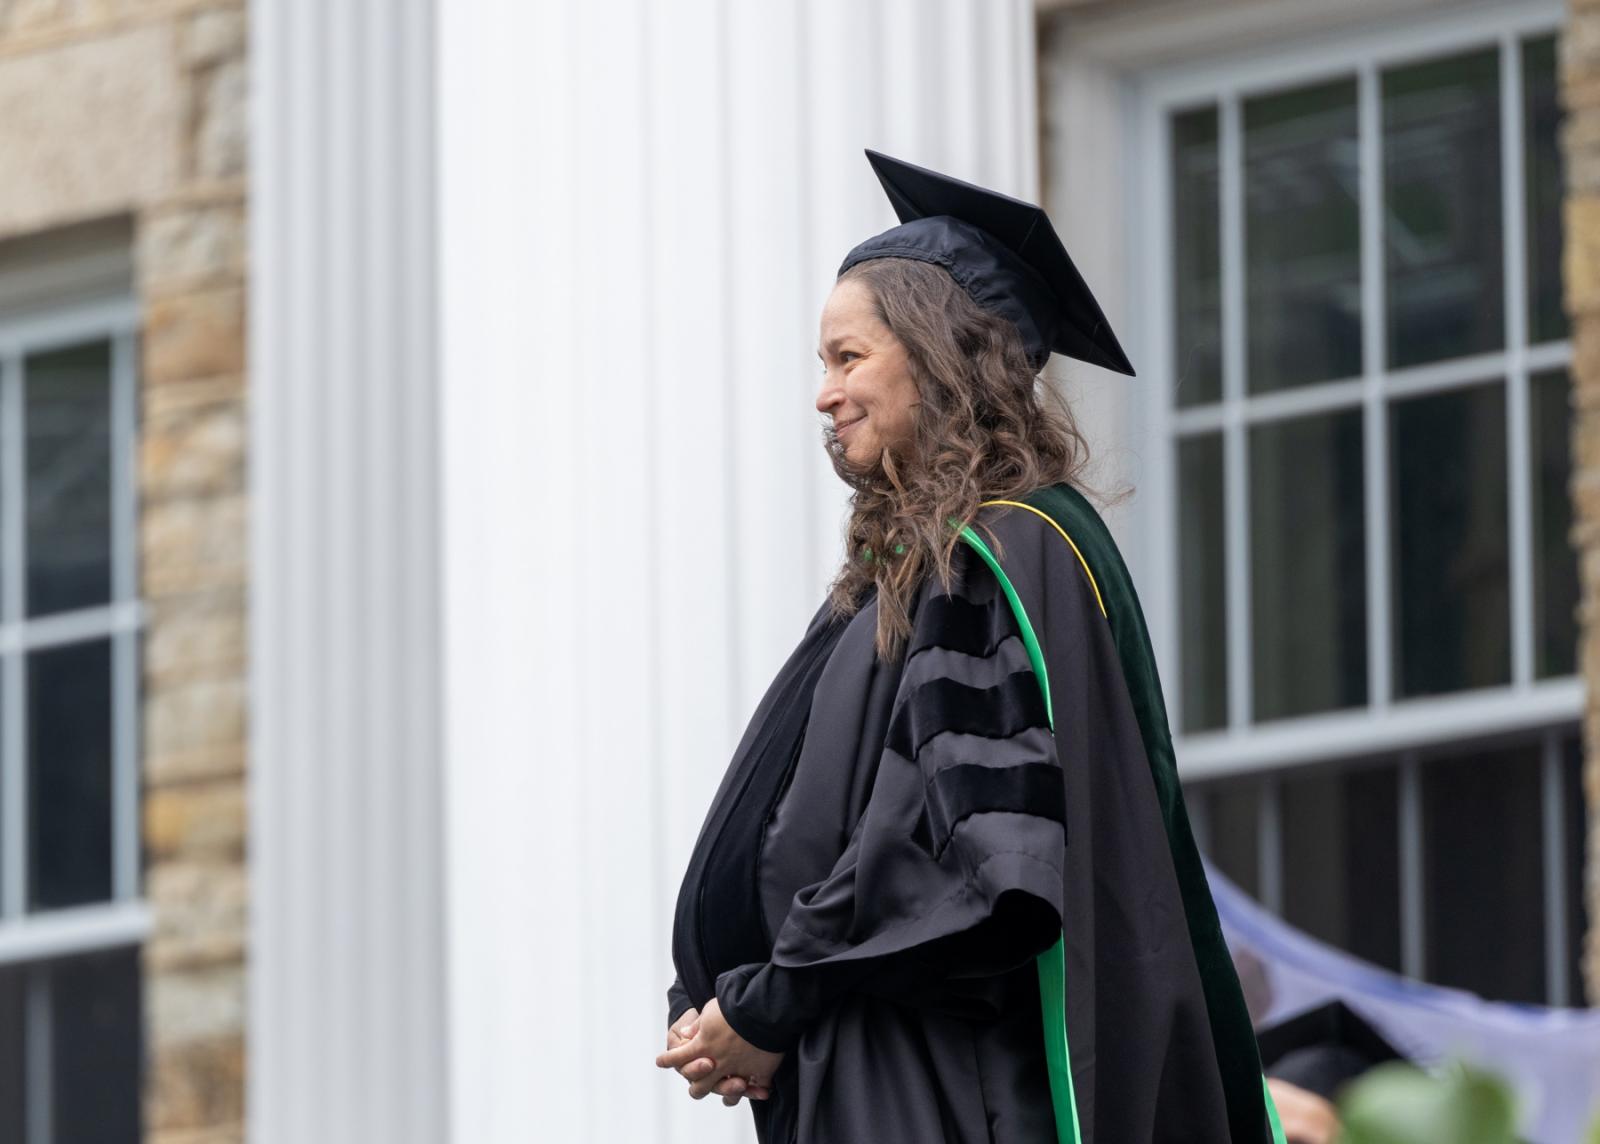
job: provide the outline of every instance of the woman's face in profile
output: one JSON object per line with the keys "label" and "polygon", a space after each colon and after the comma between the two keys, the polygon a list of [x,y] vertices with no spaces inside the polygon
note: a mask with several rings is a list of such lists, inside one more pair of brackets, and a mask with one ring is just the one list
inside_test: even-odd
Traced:
{"label": "woman's face in profile", "polygon": [[893,449],[910,441],[914,430],[913,410],[918,394],[904,346],[876,315],[870,290],[858,280],[848,279],[836,283],[821,313],[819,355],[823,364],[823,381],[815,404],[818,411],[832,418],[832,433],[849,462],[866,467],[876,462],[885,448]]}

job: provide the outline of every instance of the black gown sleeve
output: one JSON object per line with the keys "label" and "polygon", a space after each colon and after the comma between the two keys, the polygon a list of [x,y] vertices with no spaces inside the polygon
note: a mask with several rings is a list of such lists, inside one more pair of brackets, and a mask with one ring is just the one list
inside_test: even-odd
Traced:
{"label": "black gown sleeve", "polygon": [[742,965],[718,977],[716,994],[725,1018],[743,1039],[766,1051],[789,1051],[812,1022],[846,990],[870,993],[911,1006],[974,1019],[991,1019],[999,1016],[1005,995],[1000,977],[1049,947],[1057,934],[1053,914],[1017,897],[1003,898],[992,916],[963,933],[932,941],[917,949],[833,966],[782,966],[770,961]]}
{"label": "black gown sleeve", "polygon": [[[988,566],[964,545],[958,548],[949,592],[932,577],[918,593],[904,663],[872,789],[847,845],[828,876],[798,892],[776,937],[772,958],[727,970],[716,980],[719,1005],[733,1030],[761,1049],[787,1052],[822,1011],[847,989],[872,992],[901,1002],[974,1016],[994,1015],[1000,996],[997,977],[1030,961],[1060,937],[1066,812],[1062,773],[1043,698],[1010,606]],[[838,734],[840,752],[853,751],[848,730],[830,729],[824,712],[814,714],[806,735]],[[1064,577],[1059,589],[1070,594],[1086,587]]]}
{"label": "black gown sleeve", "polygon": [[681,977],[675,977],[667,992],[668,1004],[668,1026],[675,1024],[682,1015],[693,1006],[693,1002],[682,984]]}

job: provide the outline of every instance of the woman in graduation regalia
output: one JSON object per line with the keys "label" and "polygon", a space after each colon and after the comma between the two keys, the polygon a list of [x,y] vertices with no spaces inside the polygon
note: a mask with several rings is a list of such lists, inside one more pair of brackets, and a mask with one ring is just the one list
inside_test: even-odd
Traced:
{"label": "woman in graduation regalia", "polygon": [[835,470],[853,489],[844,568],[752,716],[708,813],[683,881],[675,917],[667,1047],[656,1064],[681,1072],[695,1097],[749,1098],[761,1144],[1033,1144],[1054,1140],[1117,1144],[1280,1140],[1249,1020],[1184,813],[1155,663],[1133,586],[1108,530],[1073,481],[1087,458],[1067,410],[1037,376],[1052,351],[1133,374],[1108,324],[1039,207],[868,151],[902,224],[859,244],[845,259],[821,318],[825,439]]}

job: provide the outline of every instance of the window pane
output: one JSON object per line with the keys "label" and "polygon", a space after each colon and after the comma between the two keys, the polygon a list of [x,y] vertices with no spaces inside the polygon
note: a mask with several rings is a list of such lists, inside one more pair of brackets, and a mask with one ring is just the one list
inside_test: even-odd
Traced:
{"label": "window pane", "polygon": [[1533,343],[1563,339],[1568,336],[1568,323],[1563,308],[1561,272],[1563,241],[1563,169],[1559,138],[1564,113],[1559,103],[1555,38],[1551,35],[1525,41],[1522,47],[1525,190],[1529,341]]}
{"label": "window pane", "polygon": [[0,966],[0,1141],[13,1142],[26,1141],[25,1126],[26,1063],[25,1036],[25,992],[29,971],[25,966]]}
{"label": "window pane", "polygon": [[1264,392],[1305,383],[1352,376],[1361,373],[1360,243],[1356,83],[1353,78],[1247,100],[1243,103],[1244,203],[1249,391]]}
{"label": "window pane", "polygon": [[1366,585],[1363,525],[1363,443],[1360,410],[1261,424],[1250,431],[1253,694],[1255,718],[1262,720],[1364,704],[1366,700]]}
{"label": "window pane", "polygon": [[1209,835],[1207,857],[1232,881],[1252,897],[1259,897],[1259,829],[1260,783],[1254,779],[1241,781],[1205,784],[1198,797],[1204,800]]}
{"label": "window pane", "polygon": [[1400,923],[1397,776],[1392,765],[1380,768],[1304,774],[1286,773],[1281,786],[1284,917],[1291,925],[1364,959],[1398,971],[1400,967]]}
{"label": "window pane", "polygon": [[140,991],[137,947],[67,959],[51,966],[54,1144],[137,1144],[140,1136]]}
{"label": "window pane", "polygon": [[1541,1003],[1545,1002],[1544,916],[1541,775],[1538,744],[1426,763],[1422,769],[1427,977],[1434,982],[1466,989],[1492,999]]}
{"label": "window pane", "polygon": [[1540,677],[1572,674],[1576,668],[1578,625],[1576,610],[1579,602],[1578,559],[1568,537],[1572,516],[1568,483],[1570,472],[1570,382],[1566,370],[1556,370],[1530,377],[1532,459],[1535,650],[1535,673]]}
{"label": "window pane", "polygon": [[[4,791],[0,791],[0,877],[4,877],[7,867],[6,856],[10,851],[5,844],[7,833],[5,829],[7,799]],[[0,660],[0,684],[3,684],[6,674],[18,669],[17,659],[3,656]],[[2,742],[6,724],[3,715],[3,704],[0,704],[0,742]],[[4,1140],[4,1136],[0,1136],[0,1141]]]}
{"label": "window pane", "polygon": [[1385,71],[1382,76],[1385,231],[1389,364],[1400,367],[1504,347],[1499,84],[1497,48],[1488,49]]}
{"label": "window pane", "polygon": [[1507,683],[1510,679],[1506,469],[1503,386],[1493,383],[1461,390],[1398,401],[1391,407],[1392,547],[1394,563],[1397,695],[1412,696]]}
{"label": "window pane", "polygon": [[1221,299],[1218,127],[1217,108],[1209,107],[1172,117],[1173,223],[1176,292],[1175,305],[1175,374],[1176,402],[1182,406],[1216,401],[1221,397]]}
{"label": "window pane", "polygon": [[30,357],[26,363],[27,612],[29,616],[106,603],[111,599],[111,351],[104,341]]}
{"label": "window pane", "polygon": [[1588,923],[1584,882],[1587,823],[1586,802],[1583,784],[1583,757],[1581,736],[1574,735],[1564,740],[1562,748],[1563,792],[1565,848],[1564,867],[1566,874],[1566,928],[1568,951],[1568,999],[1571,1006],[1585,1006],[1586,998],[1583,977],[1584,942]]}
{"label": "window pane", "polygon": [[30,909],[43,909],[111,899],[112,664],[110,639],[97,639],[29,653],[27,661],[27,749],[30,835]]}
{"label": "window pane", "polygon": [[1221,435],[1216,433],[1180,439],[1178,448],[1179,510],[1179,563],[1183,688],[1182,721],[1185,732],[1223,727],[1227,721],[1226,637],[1223,504],[1223,456]]}

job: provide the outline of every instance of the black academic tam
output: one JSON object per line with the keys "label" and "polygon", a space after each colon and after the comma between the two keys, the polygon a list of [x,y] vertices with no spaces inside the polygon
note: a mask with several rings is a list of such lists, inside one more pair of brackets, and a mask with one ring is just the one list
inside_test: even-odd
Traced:
{"label": "black academic tam", "polygon": [[865,152],[902,224],[863,241],[849,252],[839,267],[839,274],[863,260],[885,257],[906,257],[942,265],[977,304],[1010,320],[1018,327],[1033,368],[1041,369],[1052,351],[1128,375],[1135,373],[1101,308],[1072,261],[1044,210],[1039,206],[869,149]]}

